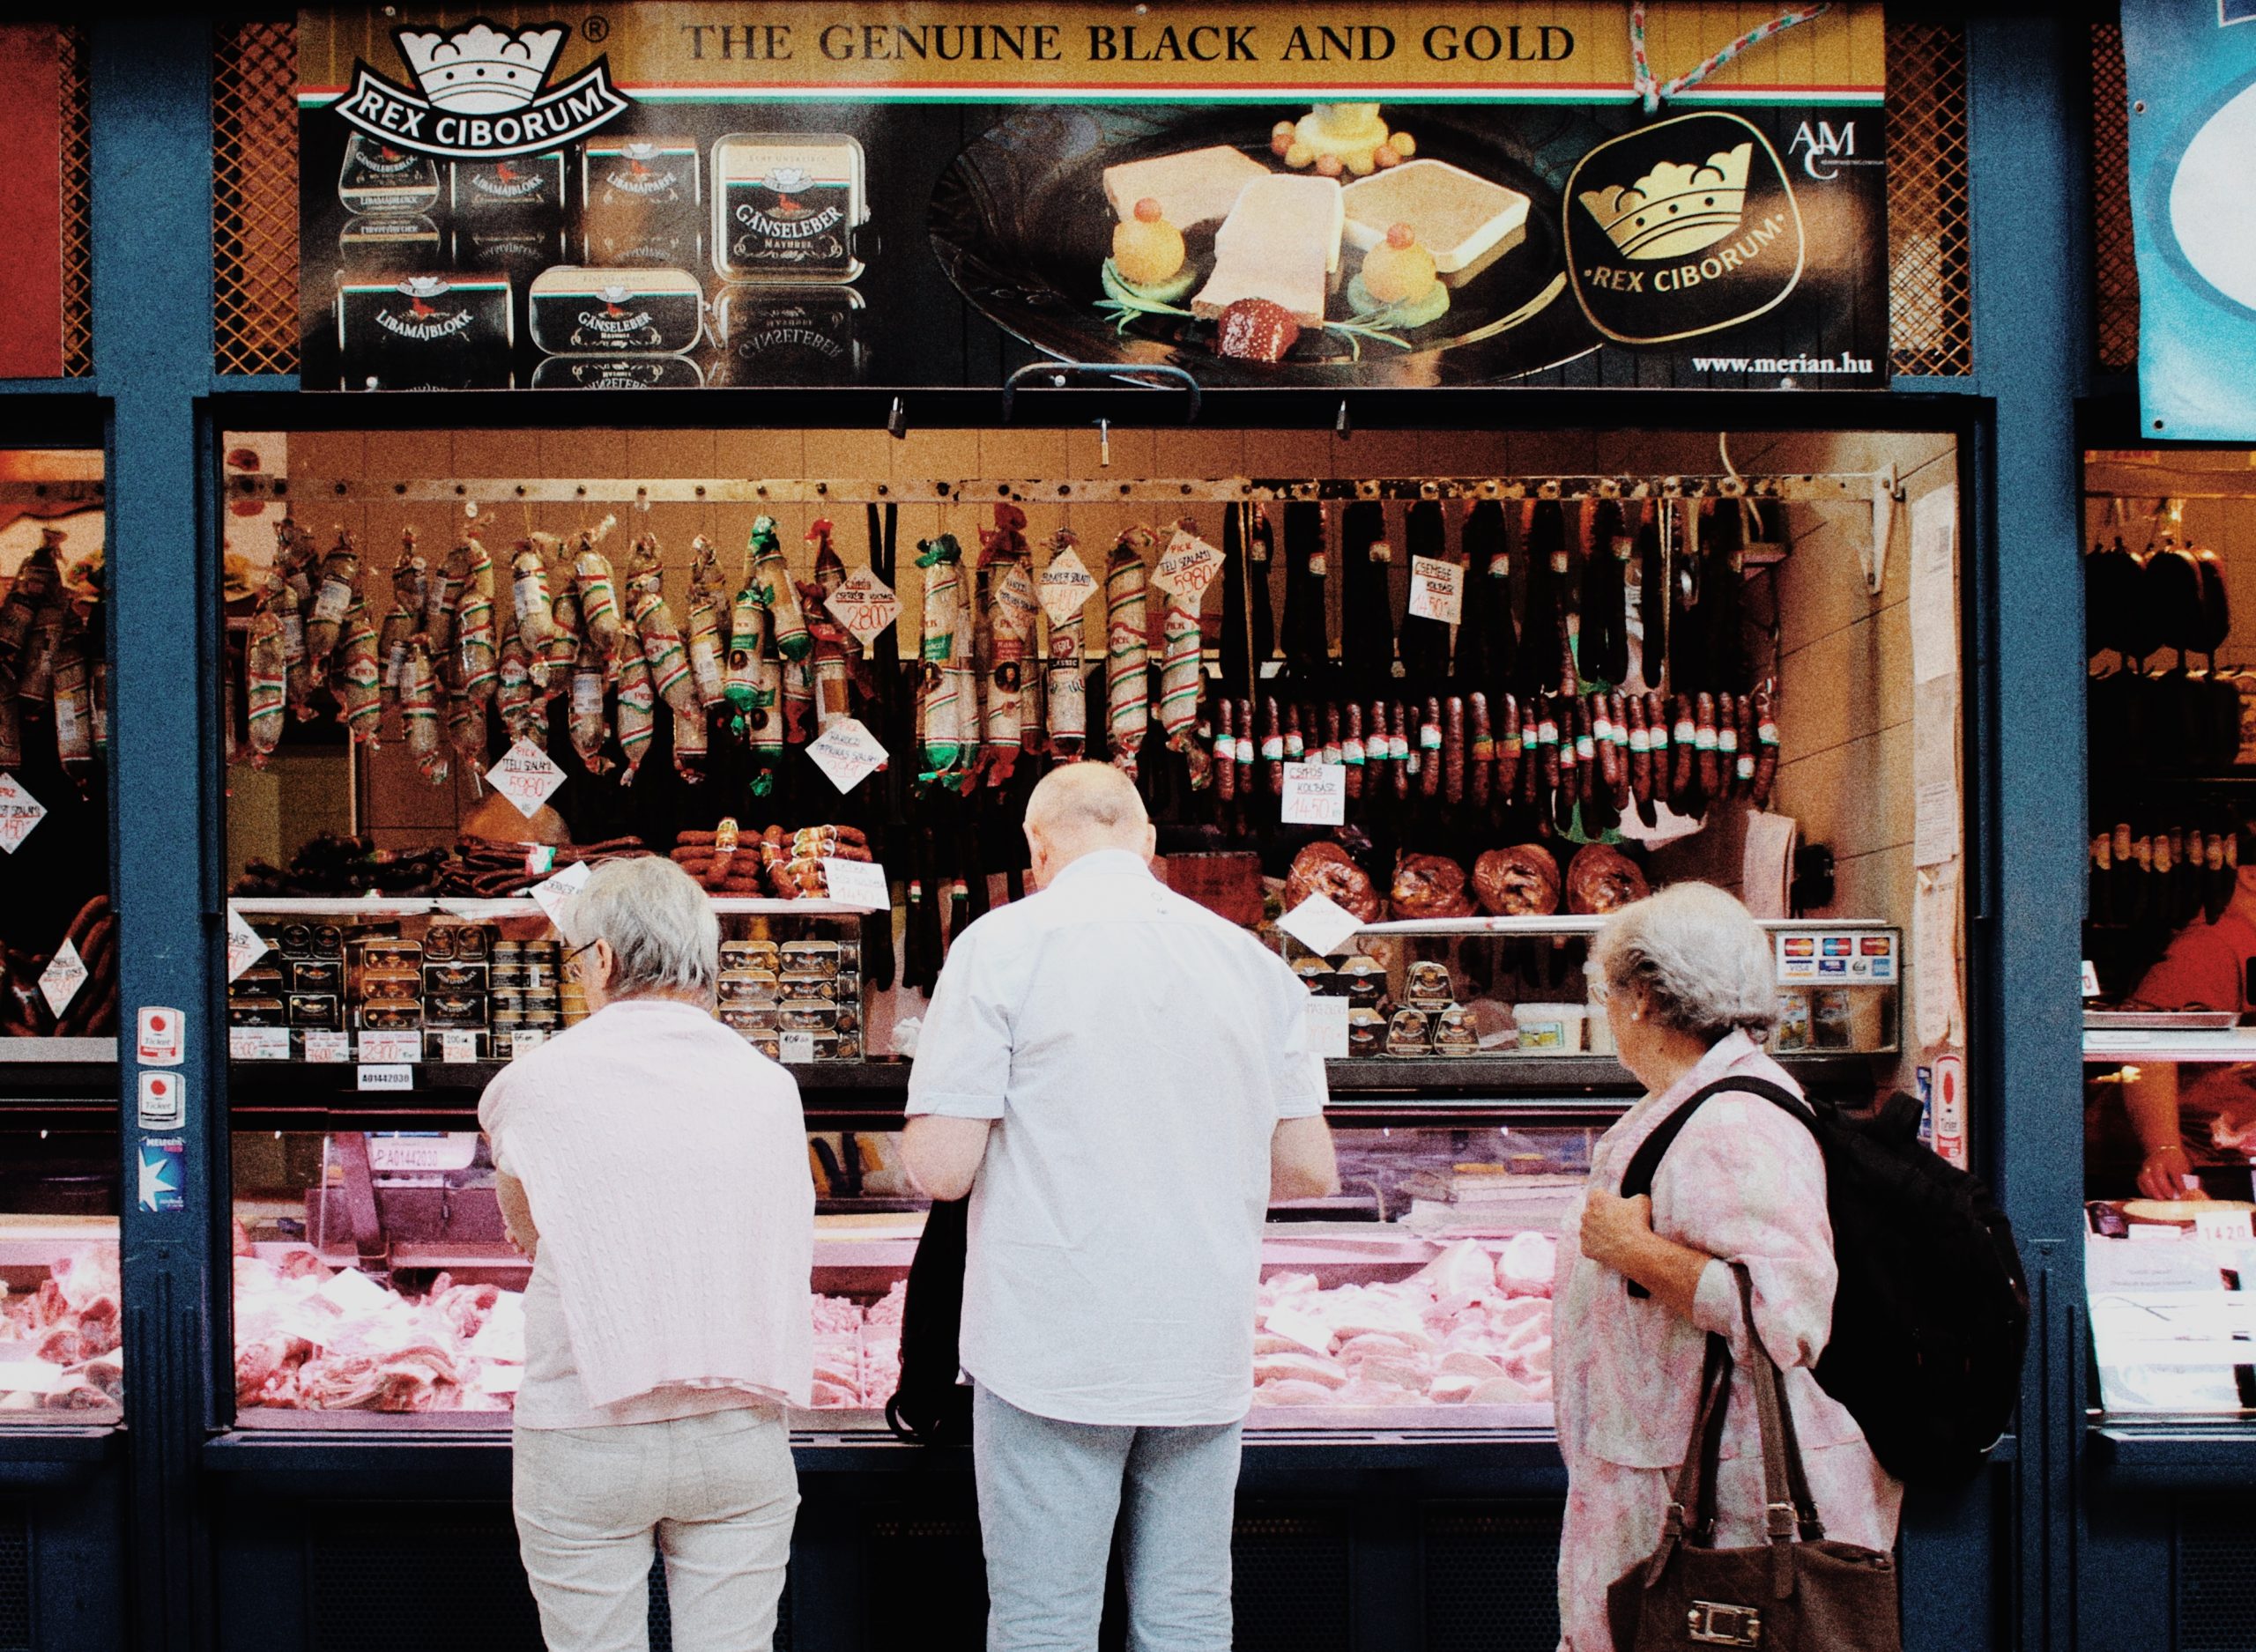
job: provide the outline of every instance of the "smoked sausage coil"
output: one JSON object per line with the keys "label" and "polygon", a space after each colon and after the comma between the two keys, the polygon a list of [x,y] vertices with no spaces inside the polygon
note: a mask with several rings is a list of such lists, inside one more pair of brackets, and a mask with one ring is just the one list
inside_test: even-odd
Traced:
{"label": "smoked sausage coil", "polygon": [[1681,807],[1693,796],[1696,754],[1696,726],[1691,698],[1681,693],[1674,696],[1673,738],[1674,747],[1671,782],[1667,800],[1673,806]]}
{"label": "smoked sausage coil", "polygon": [[1496,772],[1494,785],[1494,796],[1508,804],[1513,797],[1524,767],[1532,767],[1532,760],[1525,752],[1525,730],[1517,695],[1506,692],[1501,698],[1501,730],[1495,745]]}
{"label": "smoked sausage coil", "polygon": [[[1757,808],[1767,808],[1779,761],[1779,736],[1774,718],[1772,693],[1766,688],[1757,690],[1753,699],[1756,722],[1758,749],[1756,767],[1752,787],[1752,798]],[[2228,851],[2237,848],[2236,839],[2227,838]]]}
{"label": "smoked sausage coil", "polygon": [[1404,797],[1409,796],[1412,762],[1406,708],[1401,700],[1392,702],[1391,712],[1390,756],[1393,769],[1393,790],[1396,796]]}
{"label": "smoked sausage coil", "polygon": [[1279,704],[1274,696],[1265,696],[1263,701],[1263,721],[1259,754],[1264,773],[1265,789],[1273,796],[1280,796],[1282,788],[1282,765],[1286,759],[1285,738]]}
{"label": "smoked sausage coil", "polygon": [[1631,792],[1636,801],[1642,805],[1651,801],[1652,756],[1644,695],[1633,693],[1626,698],[1625,707],[1629,729],[1629,759]]}
{"label": "smoked sausage coil", "polygon": [[[1424,718],[1419,728],[1419,794],[1425,798],[1441,795],[1444,769],[1454,770],[1456,777],[1451,801],[1461,799],[1462,775],[1461,739],[1458,756],[1451,758],[1443,729],[1442,700],[1437,695],[1426,698]],[[1458,711],[1461,735],[1461,705]]]}
{"label": "smoked sausage coil", "polygon": [[1604,693],[1594,691],[1587,699],[1586,713],[1592,722],[1600,780],[1607,793],[1611,794],[1616,783],[1619,755],[1613,742],[1611,715]]}
{"label": "smoked sausage coil", "polygon": [[1738,749],[1735,755],[1734,795],[1743,798],[1751,797],[1757,759],[1758,733],[1751,695],[1737,695],[1737,713]]}
{"label": "smoked sausage coil", "polygon": [[1252,796],[1256,782],[1255,764],[1258,753],[1254,737],[1255,721],[1254,704],[1250,698],[1240,697],[1237,700],[1237,731],[1236,751],[1237,794],[1241,798]]}
{"label": "smoked sausage coil", "polygon": [[1615,756],[1613,802],[1617,811],[1628,808],[1631,796],[1630,752],[1626,696],[1617,689],[1607,693],[1610,732]]}

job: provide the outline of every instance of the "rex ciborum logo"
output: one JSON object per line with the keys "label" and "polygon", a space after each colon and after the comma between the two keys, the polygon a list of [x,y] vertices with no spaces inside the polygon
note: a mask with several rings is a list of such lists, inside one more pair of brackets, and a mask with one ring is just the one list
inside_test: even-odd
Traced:
{"label": "rex ciborum logo", "polygon": [[1584,157],[1569,179],[1564,219],[1569,272],[1578,302],[1594,328],[1616,342],[1651,345],[1711,332],[1754,319],[1778,305],[1795,289],[1804,268],[1805,245],[1800,212],[1783,166],[1764,134],[1738,115],[1711,110],[1664,121],[1602,144]]}
{"label": "rex ciborum logo", "polygon": [[569,31],[553,23],[508,30],[479,17],[459,27],[442,31],[401,26],[391,31],[394,43],[417,83],[411,90],[356,61],[354,85],[335,110],[348,124],[397,148],[462,159],[490,159],[545,152],[597,130],[627,109],[629,101],[610,83],[606,57],[597,61],[560,87],[545,87],[549,73]]}

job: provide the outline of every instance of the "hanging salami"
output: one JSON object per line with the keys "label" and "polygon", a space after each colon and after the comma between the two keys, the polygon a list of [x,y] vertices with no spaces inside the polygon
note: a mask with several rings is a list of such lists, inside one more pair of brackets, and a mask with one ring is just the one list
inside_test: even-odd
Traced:
{"label": "hanging salami", "polygon": [[1108,734],[1113,763],[1133,776],[1149,719],[1147,576],[1145,554],[1155,539],[1150,530],[1139,527],[1124,530],[1108,557],[1105,582],[1108,623],[1107,654]]}

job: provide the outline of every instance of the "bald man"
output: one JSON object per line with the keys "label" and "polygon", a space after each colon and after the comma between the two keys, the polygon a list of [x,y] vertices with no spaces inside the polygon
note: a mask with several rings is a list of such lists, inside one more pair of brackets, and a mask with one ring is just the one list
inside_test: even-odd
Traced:
{"label": "bald man", "polygon": [[989,1652],[1091,1652],[1096,1644],[1108,1556],[1119,1522],[1132,1646],[1139,1652],[1227,1652],[1231,1644],[1230,1546],[1243,1421],[1250,1402],[1253,1329],[1262,1229],[1270,1199],[1322,1196],[1337,1187],[1322,1061],[1303,1042],[1306,993],[1281,959],[1245,931],[1164,887],[1149,869],[1156,836],[1132,783],[1110,765],[1081,762],[1050,773],[1030,795],[1025,824],[1037,893],[982,916],[952,946],[923,1027],[910,1082],[905,1152],[912,1175],[935,1199],[971,1198],[960,1360],[974,1388],[974,1453],[991,1603]]}

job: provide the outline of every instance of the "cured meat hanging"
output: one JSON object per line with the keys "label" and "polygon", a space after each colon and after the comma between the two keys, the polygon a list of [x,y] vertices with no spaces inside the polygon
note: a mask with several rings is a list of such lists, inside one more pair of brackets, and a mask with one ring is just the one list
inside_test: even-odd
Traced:
{"label": "cured meat hanging", "polygon": [[617,700],[619,743],[621,753],[620,785],[632,785],[647,752],[655,731],[657,694],[638,627],[630,618],[620,620]]}
{"label": "cured meat hanging", "polygon": [[[263,767],[279,744],[286,687],[286,661],[280,622],[271,602],[262,602],[253,614],[246,650],[246,706],[250,762],[254,767]],[[17,696],[11,694],[11,708]]]}
{"label": "cured meat hanging", "polygon": [[[1445,621],[1406,612],[1400,630],[1399,652],[1406,686],[1414,693],[1429,694],[1439,689],[1450,674],[1452,627]],[[1419,500],[1409,506],[1405,521],[1405,551],[1408,567],[1414,571],[1418,559],[1448,561],[1445,514],[1438,500]]]}
{"label": "cured meat hanging", "polygon": [[382,709],[381,680],[375,634],[371,626],[366,604],[356,592],[349,604],[337,652],[336,691],[351,737],[357,744],[374,745],[379,737]]}
{"label": "cured meat hanging", "polygon": [[1284,538],[1288,571],[1282,639],[1286,677],[1299,691],[1315,690],[1330,677],[1329,643],[1325,604],[1327,567],[1323,506],[1310,501],[1295,501],[1284,507]]}
{"label": "cured meat hanging", "polygon": [[1108,557],[1105,582],[1108,623],[1107,657],[1108,732],[1112,762],[1133,776],[1149,719],[1147,575],[1145,556],[1155,538],[1149,529],[1139,527],[1124,530]]}
{"label": "cured meat hanging", "polygon": [[982,735],[982,765],[989,785],[999,787],[1010,782],[1025,739],[1025,663],[1038,608],[1028,567],[1031,554],[1023,530],[1028,521],[1022,509],[1006,501],[993,507],[994,530],[983,535],[978,582],[985,610],[981,633],[984,656],[980,663],[984,695]]}
{"label": "cured meat hanging", "polygon": [[[1087,730],[1087,663],[1085,654],[1085,603],[1073,605],[1062,619],[1051,620],[1049,633],[1046,703],[1048,745],[1052,755],[1062,761],[1078,760],[1085,751]],[[1073,549],[1078,542],[1070,530],[1060,528],[1050,540],[1050,553],[1053,560],[1063,552]]]}
{"label": "cured meat hanging", "polygon": [[962,697],[961,674],[955,664],[960,651],[969,653],[963,608],[960,544],[946,533],[919,544],[917,565],[924,574],[916,734],[923,783],[953,785],[965,761],[967,711]]}
{"label": "cured meat hanging", "polygon": [[581,531],[574,560],[574,580],[583,632],[605,660],[612,657],[618,651],[621,617],[612,563],[596,546],[615,524],[615,518],[606,515],[597,527]]}
{"label": "cured meat hanging", "polygon": [[[1203,644],[1200,615],[1204,588],[1167,591],[1163,608],[1159,720],[1170,750],[1184,755],[1189,763],[1191,784],[1195,790],[1207,785],[1210,776],[1207,755],[1196,743],[1198,715],[1204,678],[1202,663]],[[1179,524],[1169,550],[1197,541],[1195,525],[1187,519]],[[1235,764],[1235,736],[1227,753],[1217,752],[1217,760]]]}
{"label": "cured meat hanging", "polygon": [[354,595],[359,572],[359,557],[351,535],[340,526],[335,544],[323,559],[311,607],[306,613],[306,645],[309,669],[317,676],[324,674],[342,626],[345,611]]}
{"label": "cured meat hanging", "polygon": [[719,623],[721,580],[717,552],[701,533],[692,539],[690,574],[691,592],[688,613],[687,655],[697,695],[707,713],[718,712],[727,705],[724,654]]}

